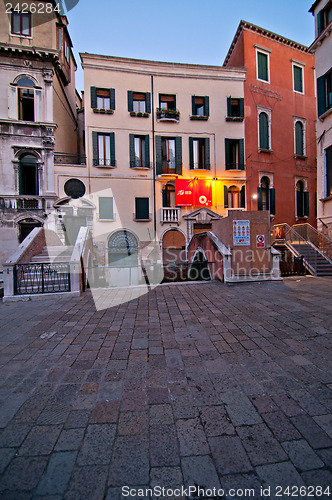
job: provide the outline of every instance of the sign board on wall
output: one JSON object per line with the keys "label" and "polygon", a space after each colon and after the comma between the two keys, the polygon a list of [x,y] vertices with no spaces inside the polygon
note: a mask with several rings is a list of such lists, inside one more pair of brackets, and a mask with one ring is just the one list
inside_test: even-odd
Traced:
{"label": "sign board on wall", "polygon": [[261,234],[256,236],[256,247],[259,248],[265,248],[265,235]]}
{"label": "sign board on wall", "polygon": [[248,220],[233,220],[233,245],[236,246],[243,246],[250,245],[250,221]]}
{"label": "sign board on wall", "polygon": [[212,182],[201,179],[175,179],[175,205],[180,207],[183,206],[212,206]]}

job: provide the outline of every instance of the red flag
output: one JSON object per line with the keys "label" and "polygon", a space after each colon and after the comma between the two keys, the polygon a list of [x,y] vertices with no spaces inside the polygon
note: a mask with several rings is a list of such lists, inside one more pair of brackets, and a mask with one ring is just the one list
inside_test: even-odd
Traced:
{"label": "red flag", "polygon": [[195,181],[194,182],[194,205],[197,206],[212,206],[212,182],[209,180],[200,179]]}
{"label": "red flag", "polygon": [[194,206],[194,192],[193,185],[195,181],[192,179],[175,179],[175,206]]}

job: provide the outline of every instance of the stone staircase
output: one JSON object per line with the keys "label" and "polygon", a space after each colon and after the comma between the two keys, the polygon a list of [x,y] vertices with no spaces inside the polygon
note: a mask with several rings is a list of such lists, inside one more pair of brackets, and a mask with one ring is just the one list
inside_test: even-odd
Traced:
{"label": "stone staircase", "polygon": [[64,246],[45,246],[39,254],[32,257],[31,259],[31,263],[52,263],[56,262],[69,263],[73,250],[74,246]]}
{"label": "stone staircase", "polygon": [[305,263],[309,264],[314,270],[316,276],[332,276],[332,264],[323,254],[319,252],[319,250],[312,245],[308,244],[307,246],[301,245],[296,245],[296,243],[292,243],[291,247],[295,250],[298,254],[303,256]]}

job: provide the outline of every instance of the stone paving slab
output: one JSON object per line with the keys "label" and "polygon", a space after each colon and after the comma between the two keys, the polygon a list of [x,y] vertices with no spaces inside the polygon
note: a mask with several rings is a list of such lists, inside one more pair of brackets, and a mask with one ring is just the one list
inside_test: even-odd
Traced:
{"label": "stone paving slab", "polygon": [[116,306],[97,311],[90,293],[68,299],[54,297],[39,301],[0,304],[0,498],[6,500],[114,500],[128,498],[196,499],[200,487],[206,498],[290,498],[287,488],[302,488],[302,498],[332,498],[332,309],[331,300],[332,278],[300,277],[273,283],[257,283],[227,286],[218,282],[163,285],[140,297],[131,290],[118,292]]}

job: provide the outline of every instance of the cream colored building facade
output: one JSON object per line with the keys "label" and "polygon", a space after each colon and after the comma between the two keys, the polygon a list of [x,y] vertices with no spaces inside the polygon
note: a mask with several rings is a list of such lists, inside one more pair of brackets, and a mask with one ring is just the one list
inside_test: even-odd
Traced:
{"label": "cream colored building facade", "polygon": [[332,4],[331,0],[317,0],[312,6],[310,10],[315,18],[315,40],[310,48],[315,55],[315,64],[317,83],[317,100],[318,116],[316,129],[317,139],[317,228],[324,232],[332,239]]}
{"label": "cream colored building facade", "polygon": [[54,181],[54,152],[61,162],[70,155],[77,155],[77,117],[75,101],[75,73],[76,65],[72,52],[66,17],[56,10],[57,3],[52,1],[38,3],[39,14],[35,12],[36,3],[29,0],[24,4],[24,11],[13,10],[7,13],[8,5],[2,2],[0,6],[0,237],[1,241],[0,258],[0,265],[6,260],[33,227],[44,225],[48,215],[53,212],[53,205],[57,197]]}
{"label": "cream colored building facade", "polygon": [[[111,266],[126,246],[139,254],[151,242],[157,241],[163,251],[163,257],[165,262],[185,260],[186,247],[194,233],[211,227],[211,220],[227,215],[227,208],[245,208],[245,171],[243,89],[245,74],[243,70],[219,67],[138,60],[82,53],[81,58],[84,71],[84,97],[86,165],[56,165],[56,192],[64,203],[70,189],[75,190],[70,224],[91,226],[98,264]],[[172,247],[173,253],[166,254],[168,247]],[[63,221],[67,214],[63,212],[61,216]]]}

